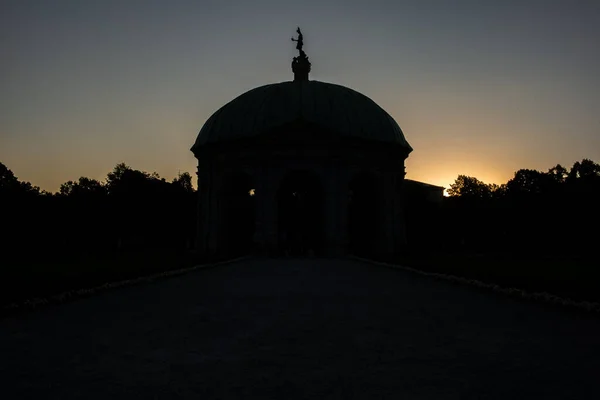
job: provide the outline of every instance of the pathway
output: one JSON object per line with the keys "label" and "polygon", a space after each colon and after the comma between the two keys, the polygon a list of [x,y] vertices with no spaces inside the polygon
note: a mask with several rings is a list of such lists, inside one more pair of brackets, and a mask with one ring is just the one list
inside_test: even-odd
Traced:
{"label": "pathway", "polygon": [[294,399],[298,398],[383,399],[600,399],[600,318],[572,313],[553,307],[529,303],[354,260],[247,260],[147,284],[108,292],[74,302],[0,320],[0,375],[3,387],[2,398],[109,399],[193,398],[198,399]]}

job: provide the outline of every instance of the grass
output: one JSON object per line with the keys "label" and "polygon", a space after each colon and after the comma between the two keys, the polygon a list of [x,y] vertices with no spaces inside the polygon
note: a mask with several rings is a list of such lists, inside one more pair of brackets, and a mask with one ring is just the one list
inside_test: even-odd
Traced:
{"label": "grass", "polygon": [[[89,254],[37,257],[22,257],[18,260],[3,262],[0,271],[0,306],[36,297],[45,297],[71,290],[90,288],[107,283],[131,279],[216,261],[221,259],[201,259],[189,251],[156,250],[132,252],[110,252],[103,254]],[[414,253],[397,257],[391,260],[382,260],[431,272],[448,274],[533,292],[546,292],[579,301],[600,301],[598,286],[600,282],[600,263],[591,257],[563,256],[528,256],[504,254]]]}
{"label": "grass", "polygon": [[592,257],[557,255],[553,256],[501,254],[409,254],[390,260],[395,263],[430,272],[443,273],[481,281],[506,287],[511,287],[533,292],[546,292],[579,301],[600,301],[600,292],[597,287],[600,282],[600,262]]}
{"label": "grass", "polygon": [[188,251],[161,250],[148,250],[150,251],[120,252],[111,252],[103,254],[71,254],[67,256],[25,257],[15,260],[4,262],[0,272],[0,306],[36,297],[41,298],[67,291],[95,287],[107,283],[147,276],[163,272],[189,267],[200,264],[218,261],[218,259],[203,259]]}

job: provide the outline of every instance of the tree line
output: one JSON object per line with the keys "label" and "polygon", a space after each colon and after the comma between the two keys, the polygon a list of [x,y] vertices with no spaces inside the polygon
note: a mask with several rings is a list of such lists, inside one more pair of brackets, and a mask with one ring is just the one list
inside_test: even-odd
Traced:
{"label": "tree line", "polygon": [[124,163],[117,164],[104,181],[84,177],[63,183],[57,193],[42,190],[28,182],[20,181],[4,164],[0,163],[0,196],[2,212],[5,217],[2,225],[4,256],[11,254],[54,256],[68,258],[74,253],[94,255],[121,249],[167,248],[172,249],[183,249],[191,247],[195,233],[196,192],[193,188],[191,175],[187,172],[181,173],[170,182],[156,174],[134,169]]}
{"label": "tree line", "polygon": [[[0,303],[60,292],[189,266],[206,261],[188,250],[193,248],[197,227],[197,192],[193,190],[191,174],[183,172],[170,182],[156,174],[134,169],[123,163],[117,164],[103,181],[85,177],[63,183],[57,193],[50,193],[17,178],[4,164],[0,163],[0,207],[2,215],[0,235]],[[405,209],[408,247],[394,259],[401,263],[438,272],[450,273],[511,286],[596,298],[597,266],[597,247],[600,242],[600,165],[586,158],[567,169],[558,165],[545,172],[521,168],[505,185],[487,184],[474,177],[459,175],[448,191],[450,196],[436,202],[428,200],[428,191],[406,190]]]}
{"label": "tree line", "polygon": [[[50,193],[17,178],[4,164],[0,163],[0,203],[4,217],[2,227],[4,254],[20,252],[29,256],[39,254],[66,257],[71,253],[99,253],[122,249],[188,249],[193,246],[196,233],[197,195],[193,188],[191,175],[185,171],[169,182],[157,174],[136,170],[123,163],[117,164],[103,181],[85,177],[63,183],[57,193]],[[526,254],[553,253],[592,254],[599,238],[600,211],[600,165],[587,158],[575,163],[570,169],[557,165],[544,172],[520,168],[506,184],[487,184],[474,177],[459,175],[448,191],[449,197],[435,204],[409,193],[406,206],[408,247],[428,251],[460,251],[468,253],[500,252]]]}
{"label": "tree line", "polygon": [[544,172],[530,169],[519,169],[506,184],[487,184],[474,177],[459,175],[448,191],[449,196],[439,211],[446,232],[444,245],[472,252],[499,251],[510,253],[527,254],[568,254],[589,255],[593,254],[600,238],[600,165],[589,159],[582,159],[568,169],[559,164]]}

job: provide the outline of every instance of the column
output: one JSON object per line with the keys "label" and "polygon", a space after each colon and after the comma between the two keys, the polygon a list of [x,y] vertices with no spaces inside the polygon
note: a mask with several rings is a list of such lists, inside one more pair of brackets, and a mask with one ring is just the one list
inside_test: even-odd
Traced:
{"label": "column", "polygon": [[382,207],[381,230],[381,244],[380,251],[382,256],[391,256],[394,251],[394,184],[394,175],[386,170],[382,175]]}
{"label": "column", "polygon": [[400,253],[406,249],[407,245],[406,225],[405,218],[405,203],[404,199],[405,195],[404,180],[402,175],[396,174],[396,180],[394,186],[394,228],[394,235],[395,237],[394,248],[395,253]]}
{"label": "column", "polygon": [[338,200],[337,208],[338,220],[338,252],[340,256],[348,254],[349,250],[348,221],[348,215],[349,199],[348,197],[349,171],[345,168],[338,166],[337,169],[337,178]]}
{"label": "column", "polygon": [[210,182],[208,194],[208,202],[209,206],[207,208],[208,214],[207,218],[208,222],[207,236],[207,250],[210,255],[213,255],[217,253],[219,249],[219,240],[218,236],[219,232],[218,226],[219,222],[219,216],[218,179],[215,169],[211,165],[210,172]]}
{"label": "column", "polygon": [[325,254],[329,256],[336,256],[338,251],[339,215],[337,207],[339,196],[339,186],[336,180],[336,176],[334,167],[329,167],[324,170],[324,210],[323,210],[325,237]]}
{"label": "column", "polygon": [[273,171],[270,167],[262,167],[257,169],[255,194],[256,198],[256,226],[255,239],[259,251],[263,254],[273,254],[278,246],[277,229],[277,211],[276,190]]}
{"label": "column", "polygon": [[348,250],[348,195],[347,172],[340,167],[336,166],[331,168],[326,171],[325,188],[325,224],[326,254],[332,256],[341,256],[346,254]]}
{"label": "column", "polygon": [[276,255],[278,246],[278,216],[277,187],[278,182],[277,175],[277,171],[272,167],[268,167],[265,172],[265,184],[264,188],[265,194],[263,206],[264,218],[264,230],[263,228],[266,249],[271,256]]}
{"label": "column", "polygon": [[265,250],[264,206],[263,204],[265,200],[265,190],[264,169],[259,167],[254,169],[255,193],[255,230],[253,239],[255,247],[255,252],[260,255],[263,255]]}
{"label": "column", "polygon": [[208,171],[199,164],[197,168],[197,211],[196,242],[196,251],[202,255],[206,254],[207,248],[208,226],[208,203],[209,199],[208,194],[209,190]]}

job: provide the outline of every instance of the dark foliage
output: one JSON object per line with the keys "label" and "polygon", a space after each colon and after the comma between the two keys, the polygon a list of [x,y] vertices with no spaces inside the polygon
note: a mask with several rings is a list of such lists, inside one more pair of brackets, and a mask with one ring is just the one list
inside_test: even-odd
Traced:
{"label": "dark foliage", "polygon": [[[84,177],[64,183],[56,194],[45,192],[27,182],[20,182],[4,164],[0,163],[0,205],[3,215],[0,240],[1,261],[0,276],[0,303],[19,298],[56,292],[190,265],[199,261],[189,252],[195,241],[198,206],[191,175],[185,172],[169,182],[156,174],[135,170],[123,163],[116,165],[103,182]],[[395,260],[421,268],[539,290],[550,288],[563,293],[592,293],[589,283],[600,277],[600,272],[589,265],[600,265],[595,247],[600,241],[600,165],[586,158],[567,169],[559,164],[545,172],[521,169],[504,185],[485,184],[474,177],[460,175],[448,190],[450,197],[431,202],[431,192],[415,186],[404,188],[408,249]],[[377,222],[389,217],[377,215],[375,180],[366,176],[351,183],[348,225],[350,244],[355,254],[376,259],[377,239],[372,233]],[[221,232],[228,235],[232,247],[226,256],[247,254],[251,251],[254,222],[254,198],[247,194],[254,184],[248,179],[241,179],[239,191],[230,193],[245,200],[225,209],[229,221]],[[305,236],[318,241],[316,235],[322,228],[312,227]],[[313,220],[303,214],[302,221],[308,223]],[[300,215],[292,206],[290,216]]]}
{"label": "dark foliage", "polygon": [[473,177],[460,175],[448,190],[450,196],[439,203],[429,202],[417,193],[407,193],[406,212],[407,232],[409,247],[406,252],[395,257],[395,262],[434,272],[450,274],[533,291],[545,291],[582,300],[600,300],[596,285],[600,276],[600,259],[596,248],[600,238],[600,166],[587,158],[574,164],[569,171],[559,164],[545,172],[523,169],[516,172],[513,178],[503,185],[487,184]]}
{"label": "dark foliage", "polygon": [[[47,280],[52,273],[34,274],[32,270],[43,271],[45,267],[59,271],[69,271],[70,276],[78,275],[80,285],[83,274],[72,271],[78,268],[89,276],[95,275],[85,269],[98,260],[104,260],[108,264],[118,259],[136,260],[131,253],[146,254],[171,254],[175,259],[189,250],[194,240],[197,204],[189,173],[182,173],[170,183],[155,173],[151,174],[134,169],[122,163],[117,165],[104,182],[82,177],[77,181],[69,181],[61,185],[59,192],[53,194],[41,191],[27,182],[20,182],[6,166],[0,163],[0,206],[4,217],[2,222],[1,257],[2,268],[0,279],[14,287],[15,281],[21,281],[21,292],[29,292],[25,286],[36,286],[30,280]],[[115,277],[104,274],[103,279],[114,281]],[[138,261],[148,263],[147,257],[137,257]]]}
{"label": "dark foliage", "polygon": [[30,256],[36,254],[56,254],[83,253],[96,254],[116,249],[169,248],[185,249],[190,247],[193,240],[195,224],[196,194],[191,184],[190,173],[182,173],[170,183],[155,173],[151,174],[134,169],[122,163],[117,165],[104,182],[84,177],[64,183],[57,194],[43,193],[26,182],[19,182],[12,172],[1,163],[0,195],[2,199],[3,212],[8,218],[2,229],[5,237],[3,245],[8,252],[24,251]]}
{"label": "dark foliage", "polygon": [[600,212],[600,166],[588,158],[574,164],[570,171],[559,164],[545,172],[521,168],[504,186],[489,185],[471,177],[459,176],[449,191],[450,196],[444,204],[448,236],[444,240],[446,247],[474,252],[490,251],[507,253],[515,255],[571,255],[582,256],[593,255],[599,238]]}

